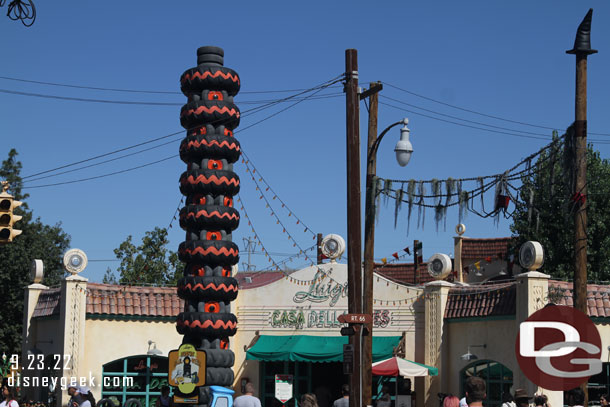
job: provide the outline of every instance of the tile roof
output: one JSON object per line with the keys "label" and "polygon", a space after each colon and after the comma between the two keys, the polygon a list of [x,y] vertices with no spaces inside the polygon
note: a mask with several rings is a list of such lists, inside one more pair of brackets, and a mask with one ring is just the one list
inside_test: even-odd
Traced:
{"label": "tile roof", "polygon": [[184,309],[184,302],[179,298],[175,287],[158,287],[126,286],[96,283],[87,283],[87,291],[86,310],[87,314],[122,315],[174,317]]}
{"label": "tile roof", "polygon": [[260,287],[274,282],[279,280],[284,277],[285,274],[289,274],[291,272],[277,271],[261,271],[259,272],[239,272],[234,275],[234,278],[237,279],[239,288],[240,290],[245,289],[250,289]]}
{"label": "tile roof", "polygon": [[60,306],[61,290],[59,287],[45,290],[40,292],[37,303],[33,312],[32,317],[41,317],[55,315],[59,315],[60,311]]}
{"label": "tile roof", "polygon": [[474,317],[482,317],[508,315],[514,315],[516,310],[516,285],[514,281],[508,283],[492,284],[486,285],[455,287],[450,289],[447,303],[445,311],[445,319],[451,319]]}
{"label": "tile roof", "polygon": [[426,261],[418,267],[417,274],[415,271],[415,267],[414,263],[389,263],[385,265],[379,263],[375,263],[374,268],[374,272],[399,283],[408,284],[423,284],[427,282],[434,281],[434,278],[428,273]]}
{"label": "tile roof", "polygon": [[509,245],[513,237],[505,237],[503,238],[482,238],[478,239],[472,238],[462,238],[462,259],[477,260],[481,260],[491,256],[494,260],[499,258],[506,259]]}
{"label": "tile roof", "polygon": [[[603,317],[610,318],[610,285],[587,284],[587,297],[588,313],[589,317]],[[558,305],[562,305],[573,306],[573,284],[569,282],[549,280],[549,298]]]}

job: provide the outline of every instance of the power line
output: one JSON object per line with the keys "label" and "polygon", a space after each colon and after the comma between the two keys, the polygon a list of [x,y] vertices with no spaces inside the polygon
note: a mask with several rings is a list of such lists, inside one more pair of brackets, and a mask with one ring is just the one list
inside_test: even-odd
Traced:
{"label": "power line", "polygon": [[[0,89],[0,93],[13,94],[15,95],[53,99],[75,101],[82,102],[111,104],[128,105],[160,106],[183,106],[185,102],[157,102],[135,101],[130,101],[112,100],[64,96],[44,94],[10,90],[4,89]],[[249,100],[244,101],[239,101],[240,104],[255,104],[274,103],[274,100]],[[341,93],[333,93],[325,95],[320,95],[314,99],[323,99],[337,97],[341,95]]]}
{"label": "power line", "polygon": [[[182,92],[174,91],[141,90],[119,88],[97,87],[82,85],[78,85],[52,82],[38,81],[12,77],[0,76],[0,79],[20,82],[62,87],[103,91],[121,92],[130,93],[160,94],[177,94],[182,95]],[[259,94],[282,93],[300,92],[307,89],[285,89],[281,90],[250,91],[240,91],[240,94]],[[340,86],[335,87],[339,88]]]}
{"label": "power line", "polygon": [[[51,169],[42,171],[37,173],[22,177],[23,180],[30,178],[80,164],[115,154],[157,141],[181,134],[184,130],[179,131],[140,143],[129,146],[74,162],[56,167]],[[327,84],[336,80],[336,77],[321,84],[311,88],[309,90],[274,101],[262,106],[246,110],[242,112],[242,118],[250,114],[254,114],[274,106],[277,104],[291,99],[302,94],[313,91]],[[237,133],[253,126],[288,109],[305,100],[304,98],[297,103],[293,104],[269,117],[255,123],[247,127],[234,131]],[[123,157],[128,157],[131,155],[126,155]],[[314,96],[315,94],[309,96]]]}
{"label": "power line", "polygon": [[139,169],[172,159],[173,159],[179,156],[177,154],[165,158],[144,164],[126,169],[105,174],[97,176],[90,177],[82,179],[68,181],[50,184],[30,186],[24,186],[23,189],[29,189],[56,186],[69,184],[82,182],[102,178],[107,177],[124,173]]}
{"label": "power line", "polygon": [[25,180],[23,184],[30,182],[35,182],[44,179],[61,175],[93,167],[126,158],[148,151],[170,144],[174,143],[180,139],[172,140],[167,142],[151,147],[117,157],[88,165],[69,170],[64,171],[57,173],[33,179],[34,180]]}
{"label": "power line", "polygon": [[382,95],[379,97],[386,99],[427,112],[454,119],[459,120],[470,123],[508,131],[515,132],[532,135],[542,136],[548,139],[549,135],[542,133],[537,133],[514,129],[503,127],[466,119],[451,115],[446,114],[432,110],[428,109],[415,105],[393,98]]}
{"label": "power line", "polygon": [[52,95],[36,93],[18,91],[14,91],[5,89],[0,89],[0,93],[12,94],[17,95],[35,97],[51,99],[66,100],[84,102],[88,102],[112,104],[135,105],[165,106],[181,106],[185,104],[183,103],[157,102],[129,101],[122,101],[114,100],[98,99]]}
{"label": "power line", "polygon": [[[131,171],[159,163],[180,156],[176,154],[166,158],[130,168],[123,170],[97,176],[80,179],[50,184],[31,186],[24,186],[24,188],[38,188],[63,185],[87,181],[106,177]],[[144,142],[134,146],[130,146],[116,151],[99,155],[93,158],[83,160],[55,168],[55,169],[28,176],[28,178],[48,172],[50,172],[85,162],[90,160],[99,158],[130,149],[140,145],[146,144],[150,142]],[[300,100],[279,111],[272,114],[240,130],[243,131],[267,120],[283,112],[307,99],[306,97],[302,100]],[[338,79],[334,79],[329,81],[325,82],[326,86],[318,86],[318,91],[310,95],[312,98],[315,94],[333,83],[336,83]],[[160,137],[154,140],[166,138],[181,133],[181,131],[170,135]]]}
{"label": "power line", "polygon": [[[555,130],[556,128],[546,126],[538,125],[520,121],[508,119],[497,116],[484,113],[469,109],[454,105],[431,98],[408,90],[386,82],[382,81],[383,84],[408,94],[430,101],[456,109],[481,116],[503,121],[526,126],[550,130]],[[588,134],[595,135],[606,136],[610,136],[610,134],[606,133],[600,133],[588,132]]]}
{"label": "power line", "polygon": [[435,120],[452,124],[464,127],[495,133],[508,135],[517,137],[546,140],[549,141],[551,136],[545,137],[534,136],[514,133],[509,132],[490,129],[479,127],[457,122],[436,117],[428,115],[418,112],[400,107],[387,103],[383,102],[379,102],[379,104],[387,106],[410,113]]}
{"label": "power line", "polygon": [[129,146],[106,153],[91,157],[68,164],[57,167],[26,176],[22,177],[22,179],[32,178],[33,177],[47,173],[56,171],[65,168],[84,163],[93,160],[101,158],[131,149],[170,137],[180,134],[184,131],[182,129],[181,131],[172,133],[167,135],[133,145]]}

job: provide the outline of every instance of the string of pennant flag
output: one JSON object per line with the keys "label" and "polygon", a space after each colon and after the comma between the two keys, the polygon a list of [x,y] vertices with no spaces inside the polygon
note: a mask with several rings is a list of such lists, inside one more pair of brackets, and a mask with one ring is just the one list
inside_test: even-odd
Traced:
{"label": "string of pennant flag", "polygon": [[[268,262],[271,264],[275,271],[281,272],[287,280],[295,284],[300,285],[314,284],[318,280],[320,280],[320,278],[316,280],[303,280],[297,279],[293,277],[288,273],[280,267],[280,263],[276,262],[266,248],[255,229],[252,220],[249,216],[244,204],[243,200],[239,194],[236,196],[238,204],[239,203],[241,211],[245,217],[257,243],[261,248],[261,250]],[[299,248],[298,256],[303,255],[307,259],[309,259],[305,251]]]}
{"label": "string of pennant flag", "polygon": [[[395,259],[390,261],[389,265],[390,264],[408,255],[411,255],[410,247],[408,246],[402,249],[402,251],[406,253],[402,254],[398,253],[400,252],[395,252],[390,255]],[[382,257],[380,260],[384,266],[385,265],[388,264],[388,257],[386,256],[387,257]]]}
{"label": "string of pennant flag", "polygon": [[[272,200],[278,200],[283,208],[288,212],[288,217],[295,217],[297,225],[301,224],[304,228],[304,232],[308,232],[312,234],[315,239],[316,235],[315,232],[305,224],[306,223],[296,215],[279,195],[275,191],[267,181],[256,167],[253,162],[244,151],[242,147],[242,157],[243,155],[242,161],[246,166],[246,170],[255,182],[255,175],[258,171],[258,181],[264,183],[265,188],[264,189],[265,192],[269,192],[273,195]],[[261,187],[257,184],[256,186],[258,191],[262,193],[263,191]],[[250,170],[250,166],[252,167]]]}
{"label": "string of pennant flag", "polygon": [[[509,259],[506,259],[503,253],[499,253],[495,256],[487,256],[474,262],[469,263],[469,265],[463,267],[463,272],[468,274],[473,272],[478,276],[482,276],[481,270],[485,271],[484,270],[486,266],[492,263],[497,260],[506,260],[510,269],[515,263]],[[502,268],[499,275],[503,275],[507,274],[506,269]]]}

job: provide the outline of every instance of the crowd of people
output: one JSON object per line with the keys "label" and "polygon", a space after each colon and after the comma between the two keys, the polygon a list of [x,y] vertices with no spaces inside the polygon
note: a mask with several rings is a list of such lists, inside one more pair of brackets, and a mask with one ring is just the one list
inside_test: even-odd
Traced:
{"label": "crowd of people", "polygon": [[[482,407],[486,396],[486,383],[484,379],[477,377],[469,377],[466,381],[464,389],[465,395],[462,399],[450,394],[444,395],[442,402],[442,407]],[[525,389],[516,389],[513,394],[507,392],[502,395],[502,402],[501,407],[552,407],[546,395],[542,394],[529,395]],[[569,407],[583,407],[585,399],[584,392],[579,388],[575,388],[566,392],[566,402]],[[601,396],[600,401],[601,407],[610,407],[610,394]]]}
{"label": "crowd of people", "polygon": [[[478,377],[469,377],[466,381],[464,388],[465,396],[461,399],[454,395],[448,394],[443,395],[442,402],[442,407],[482,407],[487,397],[485,380]],[[513,394],[508,392],[503,394],[501,407],[552,407],[546,395],[542,394],[530,395],[525,389],[516,389]],[[7,381],[3,379],[1,387],[0,407],[46,407],[46,404],[32,401],[17,401],[17,395],[12,387],[8,385]],[[68,407],[96,407],[96,400],[88,387],[71,386],[67,389],[70,396]],[[234,400],[234,407],[261,407],[261,402],[255,395],[255,386],[251,383],[247,383],[245,387],[245,393]],[[585,396],[583,391],[578,387],[567,392],[566,400],[569,407],[583,407]],[[155,407],[174,407],[169,387],[164,385],[161,389],[161,394],[155,403]],[[392,402],[388,387],[384,385],[376,401],[376,407],[392,407]],[[312,393],[307,393],[300,396],[299,407],[319,407],[316,395]],[[345,384],[341,390],[342,396],[333,402],[332,407],[349,407],[349,385]],[[601,407],[610,407],[610,394],[601,396],[599,401]]]}

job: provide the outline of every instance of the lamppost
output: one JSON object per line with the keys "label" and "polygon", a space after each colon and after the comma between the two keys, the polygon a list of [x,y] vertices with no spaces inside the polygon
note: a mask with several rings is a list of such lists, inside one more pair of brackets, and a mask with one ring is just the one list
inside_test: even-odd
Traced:
{"label": "lamppost", "polygon": [[[345,52],[345,82],[344,91],[346,95],[346,150],[347,184],[347,258],[348,280],[348,312],[372,315],[373,290],[374,202],[373,182],[376,170],[376,153],[380,142],[390,129],[402,123],[401,138],[395,149],[396,155],[399,165],[404,166],[409,162],[413,149],[409,140],[408,120],[404,119],[389,126],[377,138],[377,115],[378,101],[377,94],[382,88],[380,83],[372,84],[368,91],[361,93],[358,84],[357,50],[348,48]],[[370,334],[363,337],[363,329],[358,329],[360,335],[351,335],[349,341],[353,348],[353,373],[350,378],[350,407],[362,406],[371,404],[372,360],[372,321],[366,325]],[[359,101],[366,97],[370,97],[369,134],[367,148],[367,169],[365,211],[365,232],[364,269],[362,265],[361,237],[360,152],[359,113]]]}
{"label": "lamppost", "polygon": [[[409,120],[405,118],[385,128],[377,138],[376,131],[377,93],[370,97],[371,104],[370,111],[375,123],[369,123],[369,129],[367,159],[366,191],[365,204],[364,257],[363,295],[364,314],[373,315],[373,282],[374,260],[375,208],[375,198],[376,156],[377,152],[382,139],[391,129],[399,125],[404,125],[400,130],[400,139],[395,146],[396,159],[399,165],[404,168],[409,162],[414,149],[409,139],[410,131],[407,126]],[[371,384],[372,380],[372,322],[368,327],[370,334],[363,339],[363,376],[364,398],[368,401],[372,396]]]}

